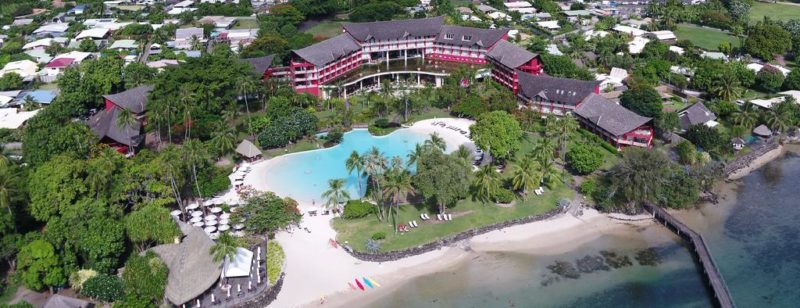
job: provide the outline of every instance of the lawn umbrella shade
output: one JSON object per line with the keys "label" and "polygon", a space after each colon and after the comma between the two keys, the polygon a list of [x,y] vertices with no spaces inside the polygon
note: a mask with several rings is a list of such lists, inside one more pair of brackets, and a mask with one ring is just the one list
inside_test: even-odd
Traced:
{"label": "lawn umbrella shade", "polygon": [[207,215],[205,218],[205,220],[216,220],[218,217],[216,215],[212,214],[211,215]]}
{"label": "lawn umbrella shade", "polygon": [[192,217],[198,217],[203,215],[202,211],[193,211],[191,214]]}
{"label": "lawn umbrella shade", "polygon": [[193,203],[189,204],[186,208],[188,210],[194,210],[198,208],[199,207],[197,203]]}
{"label": "lawn umbrella shade", "polygon": [[219,218],[222,220],[226,220],[230,218],[230,214],[228,213],[225,213],[221,214]]}
{"label": "lawn umbrella shade", "polygon": [[244,227],[244,225],[242,224],[236,224],[235,226],[234,224],[234,229],[239,230],[243,229]]}
{"label": "lawn umbrella shade", "polygon": [[219,227],[219,231],[226,231],[230,229],[229,225],[225,224],[221,224]]}
{"label": "lawn umbrella shade", "polygon": [[179,210],[172,210],[174,211],[170,212],[171,216],[175,217],[179,217],[182,212]]}
{"label": "lawn umbrella shade", "polygon": [[222,208],[218,207],[212,207],[210,211],[215,214],[222,212]]}
{"label": "lawn umbrella shade", "polygon": [[216,231],[217,228],[213,226],[208,226],[203,230],[207,233],[210,234],[215,231]]}
{"label": "lawn umbrella shade", "polygon": [[204,220],[201,217],[197,216],[198,217],[194,217],[189,221],[192,223],[202,222]]}
{"label": "lawn umbrella shade", "polygon": [[200,222],[193,223],[193,226],[197,227],[201,227],[201,228],[205,226],[205,225],[202,221]]}
{"label": "lawn umbrella shade", "polygon": [[218,224],[217,220],[206,220],[205,223],[207,225],[216,225]]}

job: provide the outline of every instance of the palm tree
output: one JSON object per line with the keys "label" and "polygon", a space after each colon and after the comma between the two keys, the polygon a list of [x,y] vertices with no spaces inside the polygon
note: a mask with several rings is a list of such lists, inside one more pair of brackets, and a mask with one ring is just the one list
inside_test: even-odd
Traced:
{"label": "palm tree", "polygon": [[473,155],[472,151],[465,145],[463,144],[458,147],[458,148],[453,154],[457,157],[461,159],[468,164],[470,163],[473,156]]}
{"label": "palm tree", "polygon": [[16,230],[16,224],[14,221],[14,215],[11,203],[11,196],[18,190],[18,182],[19,176],[8,166],[4,156],[2,156],[0,167],[0,207],[5,208],[8,212],[10,216],[14,230]]}
{"label": "palm tree", "polygon": [[431,138],[425,141],[425,146],[428,147],[432,149],[436,149],[443,152],[446,148],[446,143],[444,139],[436,133],[435,132],[429,136]]}
{"label": "palm tree", "polygon": [[[128,109],[122,108],[117,115],[117,119],[116,123],[117,127],[124,131],[128,131],[129,129],[133,129],[133,125],[137,122],[136,118],[132,112]],[[133,136],[129,134],[129,153],[133,154]]]}
{"label": "palm tree", "polygon": [[349,174],[352,174],[355,169],[357,176],[357,180],[359,191],[359,196],[363,195],[361,180],[365,165],[364,157],[361,157],[357,151],[353,150],[348,158],[345,163],[347,169]]}
{"label": "palm tree", "polygon": [[755,105],[749,102],[747,102],[742,106],[741,110],[733,114],[733,120],[736,124],[751,128],[755,125],[758,119],[758,116]]}
{"label": "palm tree", "polygon": [[[213,262],[222,262],[227,261],[235,257],[237,253],[237,249],[239,246],[235,238],[231,236],[229,232],[223,232],[217,239],[215,244],[209,249],[209,254],[211,255]],[[227,274],[223,272],[223,277]],[[226,269],[223,265],[223,271]]]}
{"label": "palm tree", "polygon": [[712,93],[721,99],[725,100],[730,101],[737,98],[740,94],[739,81],[734,74],[723,74],[720,78],[715,81],[711,90]]}
{"label": "palm tree", "polygon": [[524,195],[526,195],[529,189],[538,185],[542,179],[541,174],[538,170],[538,166],[535,160],[531,156],[526,156],[520,160],[513,170],[512,184],[514,189],[520,191]]}
{"label": "palm tree", "polygon": [[191,137],[191,133],[190,129],[191,125],[191,112],[194,107],[194,104],[197,97],[195,93],[184,87],[180,91],[179,97],[179,101],[183,108],[183,113],[185,134],[184,139],[187,139]]}
{"label": "palm tree", "polygon": [[338,206],[338,204],[342,203],[350,199],[350,195],[344,188],[346,183],[345,179],[330,179],[328,182],[329,188],[321,196],[327,199],[326,206],[334,208]]}
{"label": "palm tree", "polygon": [[542,180],[546,183],[548,187],[553,188],[556,183],[562,182],[562,174],[560,170],[556,168],[555,164],[551,158],[546,160],[539,160],[539,170]]}
{"label": "palm tree", "polygon": [[544,135],[547,137],[551,137],[556,135],[558,130],[557,123],[558,119],[557,119],[552,115],[547,115],[544,120]]}
{"label": "palm tree", "polygon": [[407,166],[411,166],[417,163],[422,156],[423,156],[425,151],[425,147],[421,144],[417,143],[414,148],[407,156]]}
{"label": "palm tree", "polygon": [[767,123],[772,131],[783,132],[787,130],[791,124],[791,110],[783,106],[785,103],[776,106],[765,115]]}
{"label": "palm tree", "polygon": [[236,139],[236,133],[234,129],[230,127],[226,127],[221,130],[216,131],[212,133],[212,138],[210,141],[210,143],[213,148],[214,153],[218,153],[218,157],[223,156],[234,149],[235,149],[234,143]]}
{"label": "palm tree", "polygon": [[475,198],[484,202],[492,199],[500,188],[500,180],[497,172],[492,165],[486,165],[482,167],[477,172],[473,183]]}
{"label": "palm tree", "polygon": [[236,85],[240,95],[244,98],[245,105],[248,118],[247,119],[249,133],[252,137],[253,133],[251,122],[251,116],[249,108],[248,97],[248,91],[251,91],[255,86],[255,85],[251,78],[244,76],[240,76],[236,81]]}
{"label": "palm tree", "polygon": [[[380,203],[381,199],[380,193],[381,193],[379,180],[378,178],[386,169],[388,162],[385,156],[377,147],[373,146],[365,155],[364,171],[368,175],[373,187],[373,195],[377,203]],[[378,205],[381,219],[383,218],[383,213]]]}
{"label": "palm tree", "polygon": [[404,169],[398,167],[390,170],[385,177],[385,183],[383,193],[391,199],[391,205],[389,209],[389,212],[392,217],[395,232],[397,232],[397,222],[396,224],[397,208],[402,198],[410,194],[414,194],[415,191],[412,185],[412,180],[410,174]]}
{"label": "palm tree", "polygon": [[555,152],[556,146],[552,139],[547,138],[543,138],[535,145],[533,154],[535,159],[540,162],[552,160]]}
{"label": "palm tree", "polygon": [[577,131],[579,125],[576,119],[572,115],[568,115],[564,117],[557,121],[557,138],[559,145],[559,149],[558,151],[561,158],[563,159],[571,135]]}
{"label": "palm tree", "polygon": [[206,149],[204,148],[202,143],[198,140],[189,140],[183,143],[184,156],[183,159],[191,165],[192,169],[192,173],[197,191],[197,197],[202,199],[202,192],[200,188],[198,179],[197,174],[197,165],[206,161],[207,157]]}

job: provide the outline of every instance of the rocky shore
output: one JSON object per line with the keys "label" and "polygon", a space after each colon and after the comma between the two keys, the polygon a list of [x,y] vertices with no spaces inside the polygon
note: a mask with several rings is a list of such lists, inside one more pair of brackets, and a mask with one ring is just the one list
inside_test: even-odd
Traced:
{"label": "rocky shore", "polygon": [[774,138],[769,140],[759,147],[754,148],[751,152],[739,157],[725,166],[723,170],[725,176],[728,181],[738,180],[753,171],[761,167],[767,163],[781,156],[784,151],[784,146]]}

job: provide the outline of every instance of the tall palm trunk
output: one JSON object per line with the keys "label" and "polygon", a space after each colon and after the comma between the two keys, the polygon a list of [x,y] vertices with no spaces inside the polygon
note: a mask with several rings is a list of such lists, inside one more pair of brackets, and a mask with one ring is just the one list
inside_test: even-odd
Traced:
{"label": "tall palm trunk", "polygon": [[250,136],[254,135],[253,134],[251,120],[252,120],[251,117],[247,95],[247,91],[245,89],[244,94],[244,99],[246,107],[246,110],[248,118],[247,120],[248,124],[248,128]]}

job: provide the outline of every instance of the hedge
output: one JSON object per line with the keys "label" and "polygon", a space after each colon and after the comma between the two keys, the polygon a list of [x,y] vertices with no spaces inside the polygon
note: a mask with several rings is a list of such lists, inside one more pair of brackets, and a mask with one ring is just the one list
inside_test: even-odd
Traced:
{"label": "hedge", "polygon": [[581,128],[577,131],[582,135],[598,144],[609,152],[616,155],[619,155],[619,152],[616,147],[605,141],[593,133],[587,130]]}
{"label": "hedge", "polygon": [[357,200],[351,200],[345,205],[342,217],[345,219],[353,219],[362,218],[374,213],[375,213],[375,205]]}
{"label": "hedge", "polygon": [[267,274],[269,281],[270,285],[274,285],[277,281],[281,275],[282,269],[283,264],[285,256],[281,246],[277,242],[271,241],[268,245],[266,257]]}
{"label": "hedge", "polygon": [[124,290],[122,281],[119,277],[103,274],[91,278],[84,282],[83,286],[80,293],[85,296],[105,302],[113,302],[123,298],[124,294]]}

